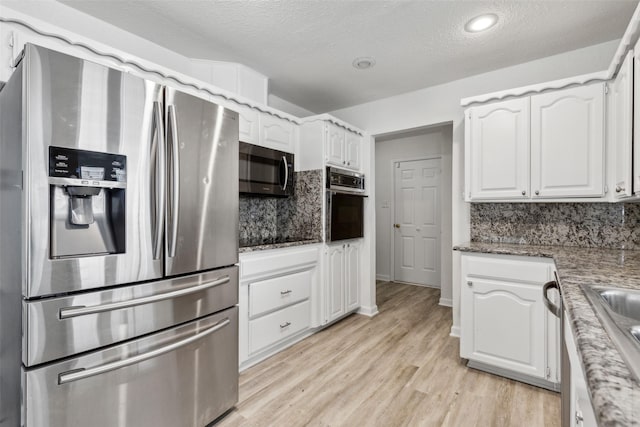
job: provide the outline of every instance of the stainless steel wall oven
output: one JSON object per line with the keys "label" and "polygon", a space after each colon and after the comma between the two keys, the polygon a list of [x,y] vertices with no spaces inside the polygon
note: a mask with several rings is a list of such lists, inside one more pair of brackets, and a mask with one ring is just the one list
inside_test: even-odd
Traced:
{"label": "stainless steel wall oven", "polygon": [[364,237],[364,202],[365,182],[364,175],[356,172],[330,167],[326,170],[327,183],[326,188],[327,205],[326,234],[327,241],[336,241]]}

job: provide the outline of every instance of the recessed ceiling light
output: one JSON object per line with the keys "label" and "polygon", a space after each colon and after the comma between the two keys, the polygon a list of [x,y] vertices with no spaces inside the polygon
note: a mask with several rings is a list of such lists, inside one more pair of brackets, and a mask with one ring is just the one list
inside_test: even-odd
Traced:
{"label": "recessed ceiling light", "polygon": [[480,32],[488,29],[492,27],[496,24],[498,20],[498,16],[495,14],[485,14],[476,17],[467,22],[465,26],[465,31],[470,32]]}
{"label": "recessed ceiling light", "polygon": [[375,59],[370,57],[360,57],[355,59],[352,63],[353,67],[360,70],[368,69],[373,67],[376,63]]}

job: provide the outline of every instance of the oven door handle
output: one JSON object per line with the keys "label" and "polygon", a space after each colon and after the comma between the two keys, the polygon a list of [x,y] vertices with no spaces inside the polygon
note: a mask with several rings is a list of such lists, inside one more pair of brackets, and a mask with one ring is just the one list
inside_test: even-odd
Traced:
{"label": "oven door handle", "polygon": [[61,308],[59,311],[59,318],[62,320],[69,318],[86,315],[127,308],[174,298],[198,292],[230,282],[230,276],[226,275],[212,281],[199,285],[187,288],[135,299],[93,306],[78,306]]}
{"label": "oven door handle", "polygon": [[82,368],[64,372],[58,375],[58,384],[61,385],[80,380],[142,362],[146,360],[154,358],[192,343],[201,339],[217,331],[230,324],[229,318],[224,319],[204,331],[190,337],[152,351],[140,354],[129,358],[87,369]]}

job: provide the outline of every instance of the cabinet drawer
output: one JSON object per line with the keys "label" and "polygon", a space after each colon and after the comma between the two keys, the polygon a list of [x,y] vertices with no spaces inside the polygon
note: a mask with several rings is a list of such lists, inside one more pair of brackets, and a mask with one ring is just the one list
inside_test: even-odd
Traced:
{"label": "cabinet drawer", "polygon": [[249,284],[249,313],[250,317],[254,317],[310,298],[310,287],[312,279],[312,272],[309,270],[304,271]]}
{"label": "cabinet drawer", "polygon": [[469,276],[493,278],[532,283],[543,283],[547,281],[550,273],[549,268],[553,266],[553,262],[549,259],[521,256],[493,255],[467,255],[463,257],[463,263],[466,263],[466,271]]}
{"label": "cabinet drawer", "polygon": [[241,269],[240,276],[243,281],[253,277],[263,277],[276,274],[287,270],[298,269],[304,266],[309,266],[317,264],[319,259],[319,253],[317,244],[305,248],[280,249],[252,252],[240,254],[240,259]]}
{"label": "cabinet drawer", "polygon": [[254,353],[309,327],[310,323],[310,304],[308,300],[266,315],[257,319],[249,321],[249,352]]}

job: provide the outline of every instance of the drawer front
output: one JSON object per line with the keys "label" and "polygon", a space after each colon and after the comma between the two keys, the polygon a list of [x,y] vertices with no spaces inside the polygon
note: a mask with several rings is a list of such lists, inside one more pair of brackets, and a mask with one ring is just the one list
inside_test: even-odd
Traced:
{"label": "drawer front", "polygon": [[310,324],[310,304],[308,300],[300,303],[266,315],[262,317],[249,322],[249,352],[254,353],[280,341],[296,333],[308,328]]}
{"label": "drawer front", "polygon": [[470,276],[492,278],[498,278],[512,281],[516,281],[532,283],[543,283],[547,281],[550,273],[550,269],[553,265],[553,261],[548,259],[522,256],[494,255],[485,256],[477,255],[463,255],[463,261],[466,265],[466,273]]}
{"label": "drawer front", "polygon": [[222,312],[126,343],[34,369],[23,370],[23,401],[25,406],[24,425],[53,427],[76,426],[108,427],[117,426],[154,427],[161,426],[206,426],[234,405],[238,398],[238,308],[234,307]]}
{"label": "drawer front", "polygon": [[241,271],[241,279],[244,280],[253,277],[257,277],[269,275],[282,271],[301,268],[302,266],[318,264],[319,258],[319,249],[318,245],[315,245],[302,248],[284,249],[278,249],[245,253],[240,255]]}
{"label": "drawer front", "polygon": [[23,311],[25,318],[25,332],[23,336],[23,363],[27,366],[32,366],[133,338],[216,312],[238,303],[238,267],[234,266],[204,273],[166,280],[70,296],[23,302]]}
{"label": "drawer front", "polygon": [[268,312],[273,311],[309,298],[312,278],[312,272],[309,270],[308,270],[249,284],[249,314],[252,318]]}

